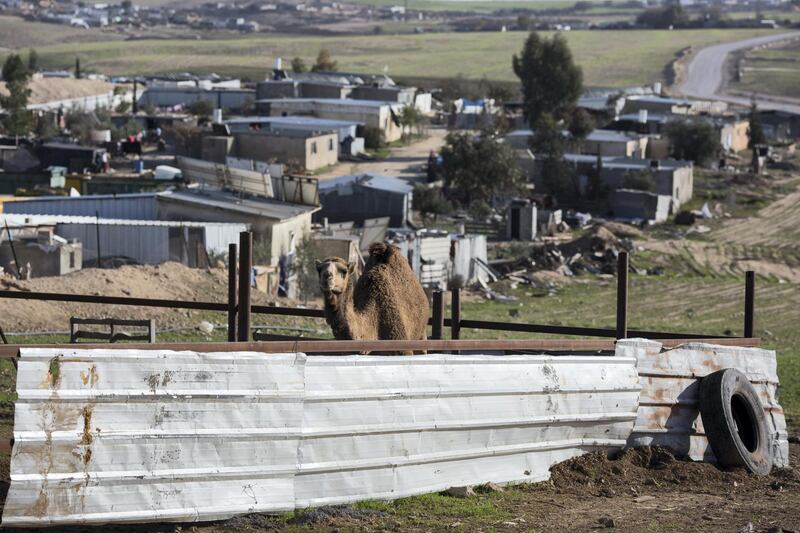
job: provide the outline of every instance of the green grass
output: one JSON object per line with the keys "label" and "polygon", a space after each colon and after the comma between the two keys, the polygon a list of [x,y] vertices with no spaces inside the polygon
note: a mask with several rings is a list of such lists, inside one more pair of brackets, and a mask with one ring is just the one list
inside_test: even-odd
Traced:
{"label": "green grass", "polygon": [[[468,11],[489,12],[502,9],[529,9],[533,10],[562,9],[572,7],[576,2],[572,0],[408,0],[407,2],[394,0],[354,0],[354,3],[382,7],[389,7],[399,5],[407,5],[408,9],[434,11]],[[600,5],[603,0],[590,0]]]}
{"label": "green grass", "polygon": [[[636,329],[716,335],[742,335],[744,278],[713,275],[700,265],[696,272],[708,272],[708,275],[654,276],[631,276],[629,296],[629,329]],[[462,318],[496,321],[613,328],[615,323],[615,283],[585,276],[577,283],[560,288],[554,296],[533,296],[543,293],[524,286],[498,291],[518,296],[520,302],[509,304],[483,300],[471,301],[462,305]],[[800,328],[800,284],[780,283],[760,278],[757,284],[756,315],[756,335],[762,337],[765,348],[777,350],[779,376],[782,384],[781,402],[787,414],[795,420],[800,419]],[[461,338],[526,338],[532,335],[512,332],[504,333],[464,329]],[[512,308],[516,316],[510,317]]]}
{"label": "green grass", "polygon": [[743,74],[741,81],[731,85],[735,89],[741,91],[765,93],[780,96],[800,98],[800,44],[796,41],[789,45],[778,48],[755,49],[747,52],[742,64]]}
{"label": "green grass", "polygon": [[[528,33],[522,32],[488,33],[435,33],[416,35],[347,36],[325,37],[274,35],[211,40],[150,40],[92,43],[69,43],[38,48],[40,62],[47,67],[70,68],[79,56],[83,68],[113,75],[185,71],[212,72],[263,79],[275,57],[291,58],[299,55],[311,63],[320,48],[329,48],[342,70],[365,72],[381,72],[386,66],[390,75],[447,78],[461,75],[473,79],[515,80],[510,64],[512,55],[519,52]],[[705,30],[643,31],[572,31],[564,34],[578,63],[583,67],[585,83],[591,86],[621,86],[650,83],[663,79],[663,70],[679,50],[691,45],[697,47],[766,34],[771,30]]]}

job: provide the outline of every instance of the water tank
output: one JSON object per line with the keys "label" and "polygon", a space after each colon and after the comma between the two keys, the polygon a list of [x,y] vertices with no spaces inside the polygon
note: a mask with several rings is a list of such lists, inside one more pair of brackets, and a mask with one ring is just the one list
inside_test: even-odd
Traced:
{"label": "water tank", "polygon": [[648,111],[645,109],[643,109],[638,111],[638,122],[644,124],[646,124],[648,119]]}
{"label": "water tank", "polygon": [[281,57],[277,57],[275,60],[275,70],[282,70],[282,59]]}

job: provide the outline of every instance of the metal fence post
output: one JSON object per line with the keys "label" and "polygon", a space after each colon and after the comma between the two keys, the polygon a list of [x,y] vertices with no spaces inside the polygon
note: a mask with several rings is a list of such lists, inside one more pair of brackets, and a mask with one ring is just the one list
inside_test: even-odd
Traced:
{"label": "metal fence post", "polygon": [[620,252],[618,256],[617,273],[617,296],[616,309],[617,313],[616,320],[616,339],[623,339],[627,337],[628,326],[627,321],[628,289],[628,256],[627,252]]}
{"label": "metal fence post", "polygon": [[237,341],[241,342],[250,340],[251,305],[251,295],[250,291],[251,285],[252,259],[252,232],[240,232],[239,255],[239,264],[238,327]]}
{"label": "metal fence post", "polygon": [[745,278],[745,301],[744,324],[744,338],[752,338],[754,335],[754,315],[755,293],[755,271],[747,271]]}
{"label": "metal fence post", "polygon": [[230,243],[228,255],[228,299],[227,316],[228,320],[227,335],[228,342],[236,342],[237,333],[236,329],[237,325],[237,243]]}
{"label": "metal fence post", "polygon": [[432,332],[431,339],[440,340],[443,338],[444,319],[444,305],[443,292],[438,290],[433,292]]}
{"label": "metal fence post", "polygon": [[460,301],[460,288],[456,288],[451,290],[451,339],[457,340],[460,339],[461,306]]}

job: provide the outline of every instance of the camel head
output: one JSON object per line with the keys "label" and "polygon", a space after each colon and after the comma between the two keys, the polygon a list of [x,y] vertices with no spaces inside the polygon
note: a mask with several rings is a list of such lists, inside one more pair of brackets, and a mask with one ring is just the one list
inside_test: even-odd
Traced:
{"label": "camel head", "polygon": [[340,294],[344,292],[353,273],[355,265],[354,263],[349,263],[342,259],[337,257],[331,257],[315,263],[319,275],[320,289],[324,294],[329,293]]}

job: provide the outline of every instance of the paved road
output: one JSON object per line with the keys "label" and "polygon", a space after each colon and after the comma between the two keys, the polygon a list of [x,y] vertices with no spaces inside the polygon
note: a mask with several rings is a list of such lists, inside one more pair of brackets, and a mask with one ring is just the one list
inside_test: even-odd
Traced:
{"label": "paved road", "polygon": [[[710,46],[699,51],[689,63],[686,80],[679,86],[679,91],[686,96],[705,99],[717,99],[737,104],[746,105],[751,104],[749,98],[728,95],[720,92],[723,81],[725,61],[729,53],[739,50],[751,48],[772,42],[796,38],[800,38],[800,32],[788,32]],[[777,109],[800,113],[800,102],[794,103],[788,100],[775,100],[766,98],[759,95],[757,98],[759,107],[763,109]]]}

